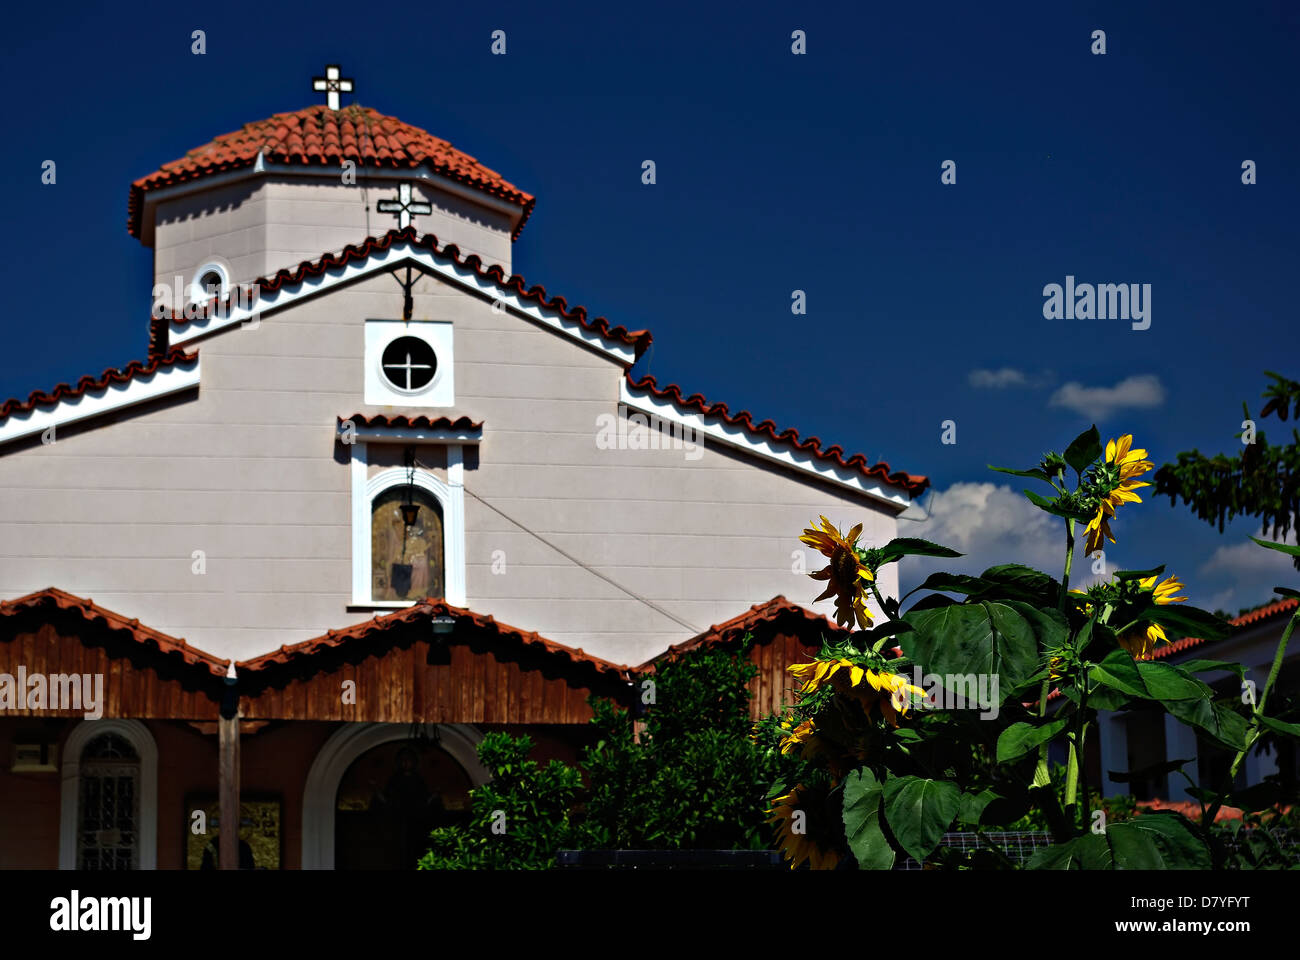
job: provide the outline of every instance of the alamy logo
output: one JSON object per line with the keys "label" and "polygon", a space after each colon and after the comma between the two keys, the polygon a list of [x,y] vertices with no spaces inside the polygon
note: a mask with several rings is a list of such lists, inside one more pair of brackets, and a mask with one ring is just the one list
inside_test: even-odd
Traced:
{"label": "alamy logo", "polygon": [[1067,275],[1065,285],[1050,283],[1043,288],[1043,315],[1045,319],[1086,320],[1106,320],[1111,319],[1132,320],[1132,330],[1146,330],[1151,326],[1151,283],[1136,284],[1076,284],[1074,275]]}
{"label": "alamy logo", "polygon": [[999,713],[999,676],[995,674],[924,674],[919,666],[914,666],[911,683],[925,692],[925,698],[919,705],[921,709],[980,710],[980,719],[996,719]]}
{"label": "alamy logo", "polygon": [[48,675],[40,673],[28,674],[25,665],[19,665],[16,677],[7,673],[0,673],[0,710],[84,710],[84,719],[101,719],[103,712],[103,674],[60,674]]}
{"label": "alamy logo", "polygon": [[183,277],[175,276],[172,285],[161,283],[153,287],[152,317],[180,321],[241,319],[246,321],[259,319],[259,312],[256,308],[261,299],[260,285],[243,283],[231,285],[227,296],[219,287],[209,286],[200,291],[186,286]]}
{"label": "alamy logo", "polygon": [[151,897],[92,897],[82,898],[75,888],[68,897],[58,897],[51,901],[50,930],[60,932],[97,931],[130,931],[134,940],[148,940],[151,935]]}
{"label": "alamy logo", "polygon": [[618,415],[603,413],[596,418],[596,445],[598,449],[643,450],[683,450],[687,460],[700,460],[704,451],[702,431],[691,425],[629,410],[625,404],[619,404]]}

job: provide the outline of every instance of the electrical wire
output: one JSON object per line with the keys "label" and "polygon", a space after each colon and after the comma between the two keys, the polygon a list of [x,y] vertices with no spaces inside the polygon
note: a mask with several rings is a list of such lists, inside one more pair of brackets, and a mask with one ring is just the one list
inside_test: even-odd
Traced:
{"label": "electrical wire", "polygon": [[575,557],[544,537],[465,487],[465,492],[488,508],[548,546],[567,559],[597,577],[603,580],[634,599],[689,630],[694,634],[701,632],[699,628],[687,622],[665,609],[621,584]]}

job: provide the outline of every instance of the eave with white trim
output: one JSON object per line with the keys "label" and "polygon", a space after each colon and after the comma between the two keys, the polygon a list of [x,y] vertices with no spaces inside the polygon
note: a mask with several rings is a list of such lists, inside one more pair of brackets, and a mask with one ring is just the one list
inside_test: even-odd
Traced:
{"label": "eave with white trim", "polygon": [[500,309],[566,336],[627,367],[636,361],[634,345],[614,342],[583,326],[578,320],[566,318],[554,310],[540,308],[470,267],[400,241],[381,251],[371,251],[365,258],[332,268],[320,276],[305,277],[296,284],[284,286],[252,303],[240,303],[233,297],[218,315],[170,322],[169,343],[174,346],[192,343],[222,331],[282,310],[311,298],[375,275],[409,264],[458,288],[492,302],[492,309]]}
{"label": "eave with white trim", "polygon": [[23,414],[14,414],[0,421],[0,445],[44,432],[54,426],[56,438],[58,428],[128,408],[136,405],[196,388],[200,381],[200,364],[197,355],[192,358],[192,366],[178,364],[157,369],[152,374],[140,374],[121,384],[111,384],[102,388],[89,390],[75,397],[62,399],[51,405],[43,405]]}
{"label": "eave with white trim", "polygon": [[412,442],[466,445],[478,445],[482,439],[482,428],[474,429],[461,429],[377,426],[357,426],[347,419],[337,424],[336,430],[339,437],[346,440],[350,436],[357,440],[386,442]]}
{"label": "eave with white trim", "polygon": [[907,494],[894,487],[874,481],[858,472],[815,457],[789,445],[771,441],[712,416],[707,417],[695,412],[686,412],[670,400],[633,387],[625,378],[620,386],[620,402],[629,408],[696,432],[707,441],[717,442],[795,471],[836,485],[858,495],[864,495],[900,513],[912,502]]}
{"label": "eave with white trim", "polygon": [[[140,241],[144,246],[153,247],[154,215],[157,204],[214,188],[254,178],[268,176],[327,179],[334,183],[339,182],[341,168],[329,166],[307,166],[287,164],[267,163],[260,152],[252,165],[233,170],[210,174],[161,187],[151,188],[143,193],[140,224]],[[511,233],[517,228],[526,208],[437,173],[425,165],[410,169],[394,169],[358,166],[356,172],[359,179],[405,182],[420,181],[461,199],[510,218]]]}

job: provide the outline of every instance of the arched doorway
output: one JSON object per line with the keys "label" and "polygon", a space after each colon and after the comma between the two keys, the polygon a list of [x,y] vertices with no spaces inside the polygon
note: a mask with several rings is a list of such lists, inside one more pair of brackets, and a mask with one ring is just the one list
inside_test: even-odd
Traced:
{"label": "arched doorway", "polygon": [[371,748],[352,762],[339,784],[335,810],[335,869],[413,869],[428,847],[428,834],[433,828],[465,822],[472,783],[468,775],[450,755],[432,742],[398,739]]}
{"label": "arched doorway", "polygon": [[429,727],[436,741],[422,746],[411,741],[412,727],[407,724],[358,723],[341,726],[322,746],[307,777],[303,801],[302,869],[413,869],[418,855],[412,859],[409,853],[426,838],[425,820],[456,817],[470,787],[486,782],[489,776],[477,759],[476,747],[483,734],[471,725],[451,724]]}

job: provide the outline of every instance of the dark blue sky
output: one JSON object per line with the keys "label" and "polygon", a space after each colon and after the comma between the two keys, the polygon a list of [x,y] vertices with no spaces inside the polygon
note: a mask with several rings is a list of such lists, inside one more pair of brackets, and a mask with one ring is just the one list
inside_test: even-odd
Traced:
{"label": "dark blue sky", "polygon": [[[1159,464],[1185,448],[1231,449],[1243,398],[1257,402],[1266,366],[1298,377],[1295,293],[1300,185],[1295,97],[1300,85],[1300,3],[1000,4],[997,14],[972,4],[806,5],[755,3],[716,12],[701,4],[414,5],[367,8],[356,3],[135,5],[81,11],[57,2],[14,9],[0,42],[7,99],[3,181],[12,185],[1,269],[9,296],[0,366],[0,397],[19,395],[144,355],[152,255],[125,231],[128,183],[224,131],[318,101],[309,84],[326,62],[340,62],[358,86],[351,99],[441,135],[539,198],[515,251],[515,270],[620,325],[653,330],[656,347],[637,369],[932,478],[937,489],[1000,480],[985,464],[1027,464],[1093,422],[1086,412],[1050,402],[1067,383],[1102,389],[1141,377],[1125,395],[1154,405],[1113,408],[1098,421],[1104,435],[1133,431]],[[1163,502],[1122,510],[1114,559],[1130,568],[1168,559],[1208,605],[1262,602],[1278,578],[1232,551],[1254,524],[1219,533]],[[1044,320],[1042,288],[1070,274],[1082,282],[1152,284],[1152,327],[1136,332],[1123,320]],[[1000,561],[1010,542],[986,522],[973,536],[978,560]],[[1019,370],[1025,382],[1002,388],[972,386],[972,370]],[[489,55],[492,30],[507,30],[508,55]],[[791,290],[807,291],[808,316],[791,316]],[[57,185],[41,185],[41,161],[57,161]],[[957,421],[957,444],[940,444],[940,422]],[[790,54],[793,29],[806,30],[808,54]],[[1092,30],[1106,30],[1107,55],[1090,54]],[[957,185],[940,184],[942,161],[957,161]],[[1241,162],[1258,163],[1258,185],[1241,184]],[[657,162],[657,185],[640,183],[644,159]],[[206,30],[206,55],[191,54],[192,30]],[[971,526],[953,515],[946,532]]]}

